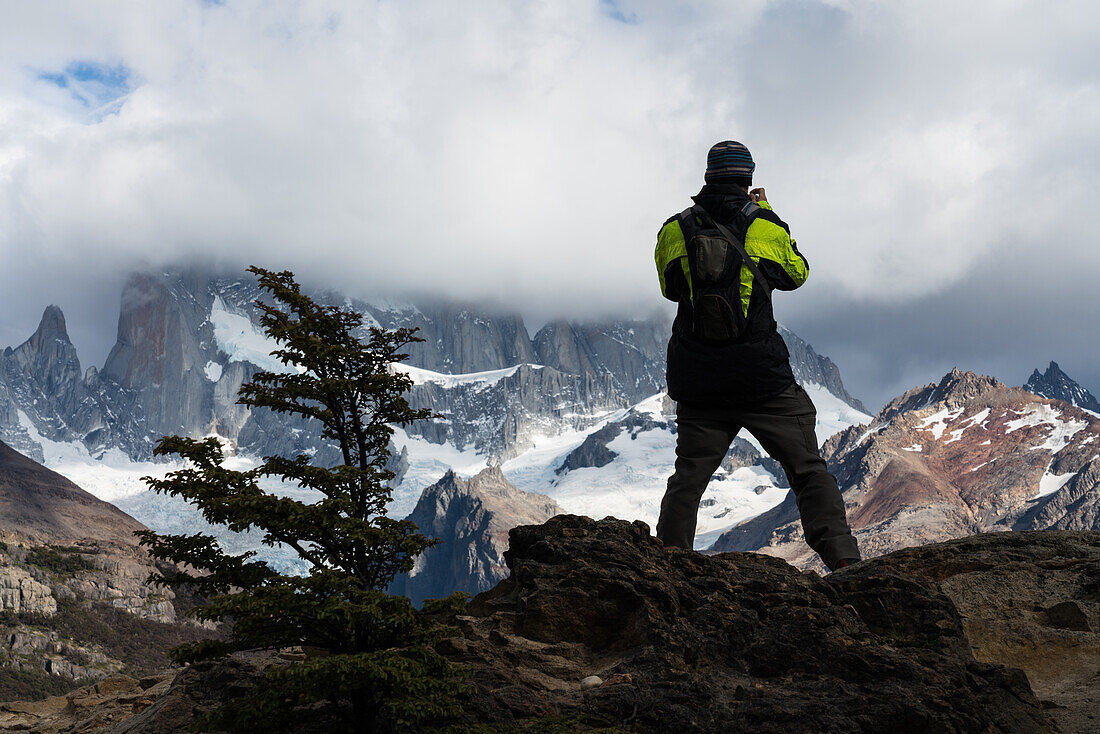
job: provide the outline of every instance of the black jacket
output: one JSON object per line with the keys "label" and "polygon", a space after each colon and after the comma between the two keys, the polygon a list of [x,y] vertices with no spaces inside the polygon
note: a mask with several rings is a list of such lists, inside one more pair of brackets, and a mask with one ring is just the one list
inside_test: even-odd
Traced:
{"label": "black jacket", "polygon": [[[748,322],[748,333],[744,340],[730,345],[716,346],[705,344],[692,336],[690,289],[686,268],[668,267],[680,256],[686,257],[683,236],[677,217],[671,217],[658,234],[656,259],[663,296],[679,302],[672,335],[668,343],[666,379],[669,397],[679,402],[701,405],[750,405],[778,395],[795,381],[789,362],[789,352],[777,329],[770,300],[761,288],[754,288],[749,268],[743,268],[741,283],[742,307]],[[789,228],[762,202],[767,215],[753,221],[745,235],[745,249],[775,290],[793,290],[804,283],[808,274],[808,264],[789,235]],[[732,224],[734,215],[750,200],[748,194],[739,187],[708,184],[692,199],[719,223]]]}

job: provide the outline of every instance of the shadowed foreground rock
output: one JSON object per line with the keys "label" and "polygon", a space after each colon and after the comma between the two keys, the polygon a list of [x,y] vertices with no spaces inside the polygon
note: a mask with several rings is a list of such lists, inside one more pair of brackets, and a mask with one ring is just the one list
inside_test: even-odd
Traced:
{"label": "shadowed foreground rock", "polygon": [[[633,731],[874,732],[1055,732],[1021,670],[975,661],[953,602],[931,586],[890,572],[840,573],[825,579],[768,556],[734,553],[711,556],[663,547],[643,523],[560,515],[541,525],[514,528],[506,557],[512,576],[471,601],[467,614],[455,618],[465,637],[447,642],[451,658],[472,665],[477,692],[468,705],[471,721],[517,723],[542,715],[576,715],[589,726],[619,726]],[[580,681],[595,674],[603,684],[585,688]]]}
{"label": "shadowed foreground rock", "polygon": [[[604,727],[633,732],[717,732],[867,734],[1058,732],[1021,670],[999,664],[1004,661],[1059,678],[1042,697],[1064,723],[1064,732],[1090,731],[1088,715],[1065,690],[1085,675],[1097,658],[1065,657],[1072,643],[1096,628],[1099,533],[1001,533],[910,550],[862,563],[825,578],[765,555],[728,553],[710,556],[662,546],[643,523],[559,515],[540,525],[515,527],[505,557],[512,576],[472,600],[464,612],[445,619],[463,632],[438,644],[453,661],[471,666],[473,688],[459,732],[482,723],[496,732],[519,731],[543,717],[564,717],[575,722],[544,731],[587,731]],[[149,734],[183,730],[193,715],[242,690],[265,667],[287,657],[271,654],[189,667],[152,701],[144,690],[111,704],[118,713],[78,710],[84,721],[93,713],[112,728],[86,729],[61,700],[36,704],[55,713],[25,711],[26,704],[5,707],[22,730],[46,734],[109,731],[118,734]],[[979,662],[965,632],[978,636]],[[950,596],[966,600],[962,617]]]}
{"label": "shadowed foreground rock", "polygon": [[864,578],[888,573],[925,580],[950,597],[962,616],[964,630],[977,660],[1022,668],[1044,707],[1065,732],[1100,732],[1100,532],[1030,531],[989,533],[927,546],[905,549],[859,564],[838,577],[845,583],[859,583]]}

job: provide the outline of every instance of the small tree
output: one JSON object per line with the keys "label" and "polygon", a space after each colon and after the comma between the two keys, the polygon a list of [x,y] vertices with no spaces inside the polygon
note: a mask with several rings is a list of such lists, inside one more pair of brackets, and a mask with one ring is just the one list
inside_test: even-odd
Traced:
{"label": "small tree", "polygon": [[[394,473],[387,468],[392,427],[431,417],[429,409],[412,410],[403,396],[413,383],[390,366],[408,357],[399,350],[418,339],[412,329],[369,329],[369,338],[361,342],[362,315],[353,310],[319,304],[301,292],[292,273],[249,267],[275,304],[258,301],[263,329],[281,347],[271,353],[290,369],[283,373],[259,372],[240,389],[238,404],[316,419],[322,425],[322,436],[339,444],[343,462],[335,467],[314,466],[308,455],[265,457],[262,464],[246,472],[225,468],[219,440],[164,436],[153,453],[183,457],[188,465],[162,479],[144,478],[154,491],[182,497],[197,507],[209,523],[236,531],[259,530],[264,544],[289,546],[309,567],[303,576],[278,573],[251,553],[227,555],[211,535],[161,535],[145,530],[140,541],[154,557],[185,568],[153,579],[166,586],[190,585],[207,600],[190,613],[199,620],[232,623],[230,638],[182,645],[171,651],[173,661],[188,662],[223,657],[235,651],[303,646],[310,654],[301,662],[271,667],[250,692],[207,716],[200,724],[242,731],[296,731],[319,714],[343,721],[348,730],[373,732],[408,731],[423,721],[457,713],[456,696],[463,687],[455,670],[429,646],[442,630],[415,610],[408,599],[384,593],[397,573],[410,571],[416,556],[438,542],[421,535],[413,523],[385,516]],[[270,476],[318,491],[320,499],[312,505],[259,488],[258,480]]]}

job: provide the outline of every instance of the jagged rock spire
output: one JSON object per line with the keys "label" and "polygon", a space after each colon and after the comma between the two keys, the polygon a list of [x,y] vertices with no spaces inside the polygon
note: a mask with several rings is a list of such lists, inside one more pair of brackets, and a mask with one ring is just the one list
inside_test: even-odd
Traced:
{"label": "jagged rock spire", "polygon": [[1040,373],[1038,369],[1034,370],[1024,387],[1027,391],[1045,398],[1063,400],[1078,407],[1100,413],[1100,402],[1086,389],[1066,374],[1053,359],[1044,373]]}
{"label": "jagged rock spire", "polygon": [[37,330],[13,352],[15,366],[28,378],[37,384],[44,395],[55,402],[61,415],[71,415],[83,394],[82,373],[76,351],[68,336],[63,311],[56,305],[51,304],[45,308]]}

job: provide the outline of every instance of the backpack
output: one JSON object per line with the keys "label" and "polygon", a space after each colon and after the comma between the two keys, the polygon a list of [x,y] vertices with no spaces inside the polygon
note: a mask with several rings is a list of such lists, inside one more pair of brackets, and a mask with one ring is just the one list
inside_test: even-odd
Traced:
{"label": "backpack", "polygon": [[738,211],[730,228],[718,223],[701,207],[696,205],[684,210],[678,217],[685,243],[691,279],[690,297],[692,318],[691,327],[695,338],[709,345],[724,345],[739,341],[746,335],[748,325],[746,316],[741,307],[740,276],[742,265],[747,266],[767,298],[771,298],[771,285],[745,251],[744,240],[750,224],[764,209],[751,201]]}

